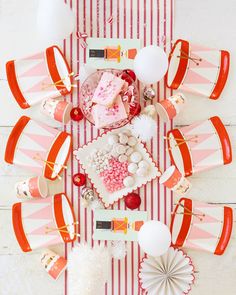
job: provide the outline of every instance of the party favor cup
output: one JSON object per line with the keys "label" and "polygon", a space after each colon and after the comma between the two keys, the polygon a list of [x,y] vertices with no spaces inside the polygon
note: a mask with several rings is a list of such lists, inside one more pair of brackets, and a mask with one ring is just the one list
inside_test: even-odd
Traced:
{"label": "party favor cup", "polygon": [[180,112],[186,101],[186,100],[185,96],[181,93],[179,93],[177,94],[172,96],[156,104],[156,108],[157,112],[160,117],[164,122],[169,122],[167,121],[171,120]]}
{"label": "party favor cup", "polygon": [[166,187],[175,192],[179,194],[184,194],[188,192],[190,190],[191,186],[190,182],[186,179],[178,169],[173,165],[172,165],[164,172],[160,178],[160,184],[162,184]]}
{"label": "party favor cup", "polygon": [[67,124],[70,120],[70,113],[72,109],[72,104],[66,101],[51,98],[44,100],[41,106],[42,112],[49,116],[57,121],[64,123],[62,124]]}
{"label": "party favor cup", "polygon": [[46,249],[43,253],[42,251],[41,259],[41,263],[45,269],[48,274],[55,280],[57,280],[64,270],[66,269],[67,265],[67,260],[64,258],[59,256],[59,255],[52,251],[48,249]]}
{"label": "party favor cup", "polygon": [[25,198],[30,199],[39,198],[43,198],[47,197],[48,192],[48,188],[46,180],[43,177],[39,176],[40,177],[35,177],[29,178],[23,181],[19,182],[16,183],[15,188],[17,195],[18,198]]}

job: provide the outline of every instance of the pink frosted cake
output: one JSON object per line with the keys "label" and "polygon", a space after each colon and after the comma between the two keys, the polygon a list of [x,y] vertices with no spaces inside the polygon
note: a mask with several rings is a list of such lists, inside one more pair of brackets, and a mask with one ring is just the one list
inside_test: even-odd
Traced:
{"label": "pink frosted cake", "polygon": [[113,105],[116,98],[121,91],[124,85],[125,81],[109,72],[105,72],[102,76],[100,81],[94,93],[92,101],[94,103],[109,107]]}
{"label": "pink frosted cake", "polygon": [[109,126],[111,124],[127,118],[127,115],[125,107],[122,101],[120,96],[118,96],[115,101],[112,107],[109,107],[99,104],[94,105],[92,109],[92,113],[94,120],[96,128],[101,128]]}

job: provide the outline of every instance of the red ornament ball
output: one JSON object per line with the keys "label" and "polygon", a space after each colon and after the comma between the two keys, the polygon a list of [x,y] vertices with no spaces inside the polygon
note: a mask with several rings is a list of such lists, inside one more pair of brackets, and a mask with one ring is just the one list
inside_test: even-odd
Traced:
{"label": "red ornament ball", "polygon": [[133,71],[130,69],[127,69],[123,70],[123,73],[125,73],[131,77],[134,82],[136,81],[136,76],[134,72],[135,71]]}
{"label": "red ornament ball", "polygon": [[129,111],[132,116],[136,116],[140,114],[141,110],[141,105],[137,102],[133,102],[135,103],[131,103],[129,106]]}
{"label": "red ornament ball", "polygon": [[76,173],[78,174],[73,175],[73,179],[71,180],[73,180],[73,184],[76,186],[81,186],[85,185],[86,181],[86,177],[85,175],[81,173]]}
{"label": "red ornament ball", "polygon": [[125,204],[128,208],[132,210],[136,209],[140,206],[141,202],[141,199],[139,195],[135,193],[130,193],[126,196],[125,196],[124,200]]}
{"label": "red ornament ball", "polygon": [[70,113],[70,115],[71,119],[78,122],[79,121],[83,119],[83,117],[84,117],[82,112],[80,108],[78,107],[76,107],[72,109]]}
{"label": "red ornament ball", "polygon": [[126,81],[130,87],[131,84],[132,86],[133,80],[130,75],[129,75],[123,71],[120,77],[121,79]]}

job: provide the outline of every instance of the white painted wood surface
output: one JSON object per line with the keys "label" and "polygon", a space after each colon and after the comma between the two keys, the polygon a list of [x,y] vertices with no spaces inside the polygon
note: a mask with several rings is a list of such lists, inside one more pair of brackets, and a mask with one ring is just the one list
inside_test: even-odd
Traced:
{"label": "white painted wood surface", "polygon": [[[236,147],[236,102],[235,98],[236,88],[234,81],[236,75],[234,55],[236,51],[235,11],[236,4],[234,0],[221,1],[209,0],[202,1],[186,0],[175,0],[175,20],[174,33],[176,38],[182,37],[195,42],[230,50],[232,54],[230,76],[226,88],[219,101],[211,101],[206,99],[188,95],[188,106],[176,120],[176,125],[185,125],[200,119],[205,119],[213,115],[219,115],[227,126],[231,138],[234,152]],[[3,154],[7,137],[14,124],[22,113],[12,97],[5,82],[0,81],[0,140],[0,205],[4,210],[0,210],[0,295],[36,295],[40,294],[59,295],[64,294],[62,277],[55,284],[39,266],[39,251],[32,254],[23,254],[18,246],[13,233],[11,223],[11,214],[9,207],[16,201],[13,186],[16,181],[24,179],[27,173],[17,169],[10,168],[3,163]],[[39,39],[35,32],[35,10],[38,0],[0,0],[0,78],[5,78],[5,62],[10,59],[32,53],[44,48],[49,44]],[[193,251],[188,251],[196,267],[196,281],[191,292],[194,295],[222,294],[229,295],[234,295],[236,291],[235,277],[236,273],[236,244],[235,239],[236,235],[234,229],[234,235],[226,252],[223,256],[219,257],[206,253]],[[194,186],[190,193],[191,197],[208,202],[229,203],[236,207],[236,161],[230,165],[197,175],[190,179]],[[28,112],[35,118],[39,117],[37,106]],[[55,249],[59,252],[63,250],[60,246]]]}

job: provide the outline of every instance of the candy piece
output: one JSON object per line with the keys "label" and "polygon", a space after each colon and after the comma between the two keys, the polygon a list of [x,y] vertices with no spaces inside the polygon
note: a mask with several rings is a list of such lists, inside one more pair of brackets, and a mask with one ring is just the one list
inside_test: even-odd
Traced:
{"label": "candy piece", "polygon": [[124,132],[122,133],[124,133],[128,136],[131,136],[132,133],[131,130],[127,129],[122,131]]}
{"label": "candy piece", "polygon": [[141,202],[141,199],[139,195],[135,193],[131,193],[126,196],[125,196],[124,200],[126,207],[127,207],[132,210],[136,209],[140,206]]}
{"label": "candy piece", "polygon": [[149,166],[148,162],[147,162],[143,160],[138,163],[138,167],[141,168],[148,169],[149,167]]}
{"label": "candy piece", "polygon": [[130,147],[130,149],[129,147],[126,151],[126,155],[129,156],[134,152],[134,149]]}
{"label": "candy piece", "polygon": [[135,137],[131,136],[128,140],[128,145],[133,147],[134,146],[137,144],[137,139]]}
{"label": "candy piece", "polygon": [[123,155],[120,155],[118,159],[120,163],[121,162],[125,162],[129,159],[128,158],[127,156],[122,154]]}
{"label": "candy piece", "polygon": [[131,176],[126,176],[128,177],[124,178],[123,183],[125,187],[129,187],[133,186],[133,185],[135,181],[133,177]]}
{"label": "candy piece", "polygon": [[121,144],[117,144],[114,148],[117,153],[120,154],[124,154],[126,151],[126,147],[125,146]]}
{"label": "candy piece", "polygon": [[97,104],[92,107],[92,111],[91,112],[95,123],[95,127],[99,129],[99,128],[110,127],[108,126],[115,123],[127,118],[127,113],[124,105],[122,101],[120,96],[118,96],[115,101],[112,107],[108,107],[101,105]]}
{"label": "candy piece", "polygon": [[138,169],[138,165],[134,163],[130,163],[128,166],[128,171],[133,174],[136,173],[137,169]]}
{"label": "candy piece", "polygon": [[119,139],[117,135],[113,134],[114,135],[110,135],[108,138],[108,142],[111,146],[112,145],[116,143],[118,143]]}
{"label": "candy piece", "polygon": [[115,158],[117,158],[119,155],[115,149],[113,148],[111,151],[111,155]]}
{"label": "candy piece", "polygon": [[94,93],[92,100],[92,102],[109,107],[113,105],[124,84],[124,80],[108,72],[104,72],[98,85]]}
{"label": "candy piece", "polygon": [[124,134],[121,134],[119,138],[119,142],[122,144],[126,144],[128,141],[128,136]]}
{"label": "candy piece", "polygon": [[139,152],[135,152],[133,153],[132,153],[130,158],[131,162],[136,163],[140,162],[142,160],[142,156]]}
{"label": "candy piece", "polygon": [[136,172],[137,175],[142,177],[146,175],[147,175],[148,171],[148,169],[146,168],[138,168],[138,170]]}

